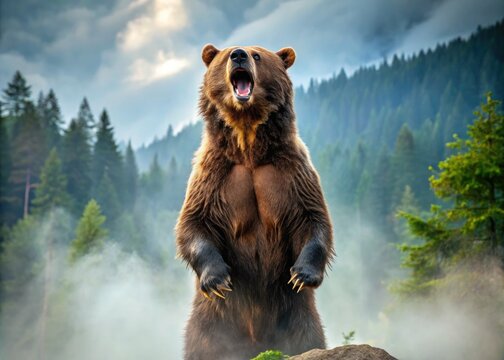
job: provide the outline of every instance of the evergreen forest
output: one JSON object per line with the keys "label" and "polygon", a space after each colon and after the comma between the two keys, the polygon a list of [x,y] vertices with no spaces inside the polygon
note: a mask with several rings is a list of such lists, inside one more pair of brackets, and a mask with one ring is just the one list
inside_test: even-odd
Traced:
{"label": "evergreen forest", "polygon": [[[358,339],[384,346],[406,359],[414,348],[396,344],[412,333],[398,330],[406,323],[422,320],[397,314],[429,311],[422,304],[449,299],[450,304],[458,303],[471,314],[454,324],[461,327],[466,321],[481,320],[483,330],[474,337],[491,342],[489,354],[504,354],[504,117],[504,20],[489,27],[476,29],[468,38],[458,38],[408,56],[397,54],[375,65],[362,67],[348,75],[343,69],[326,79],[313,79],[308,86],[295,88],[295,105],[299,134],[307,145],[322,182],[334,225],[337,258],[319,293],[321,313],[328,330],[330,344],[338,344],[341,332],[354,331]],[[19,70],[2,87],[0,107],[0,303],[1,322],[0,358],[18,354],[18,358],[63,359],[72,357],[73,346],[65,346],[57,339],[66,336],[94,339],[100,347],[99,335],[68,321],[76,309],[95,304],[92,289],[102,289],[104,283],[131,276],[157,285],[147,288],[123,287],[136,293],[130,301],[142,312],[144,295],[154,293],[156,310],[163,297],[173,297],[169,310],[187,315],[192,287],[191,274],[176,257],[173,228],[184,197],[193,155],[201,141],[202,121],[187,125],[175,134],[172,126],[149,144],[135,148],[114,135],[114,116],[105,109],[95,109],[85,96],[72,119],[63,119],[57,94],[49,88],[37,94]],[[169,326],[182,329],[184,318],[176,318]],[[401,325],[382,328],[384,318]],[[110,350],[110,358],[120,358],[120,349]],[[114,306],[99,308],[114,315]],[[362,310],[364,314],[355,319],[351,313]],[[150,322],[158,316],[146,310]],[[469,359],[478,357],[468,349]]]}

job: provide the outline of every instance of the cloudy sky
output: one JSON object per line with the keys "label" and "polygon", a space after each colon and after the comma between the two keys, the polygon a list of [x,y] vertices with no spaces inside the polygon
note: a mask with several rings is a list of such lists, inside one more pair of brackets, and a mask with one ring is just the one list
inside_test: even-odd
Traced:
{"label": "cloudy sky", "polygon": [[0,85],[3,89],[17,68],[25,75],[36,93],[53,88],[58,96],[65,120],[69,121],[76,113],[82,97],[86,95],[96,116],[104,106],[109,112],[119,140],[131,140],[135,146],[150,142],[154,136],[162,136],[170,123],[177,129],[197,118],[196,108],[198,89],[204,69],[200,56],[202,45],[210,42],[219,47],[234,45],[260,45],[273,50],[286,46],[295,47],[298,58],[290,72],[295,84],[306,84],[310,78],[325,78],[344,67],[349,73],[358,66],[376,62],[395,53],[411,53],[457,36],[466,36],[479,25],[489,25],[504,17],[504,2],[500,0],[260,0],[235,1],[213,0],[20,0],[14,1],[0,0]]}

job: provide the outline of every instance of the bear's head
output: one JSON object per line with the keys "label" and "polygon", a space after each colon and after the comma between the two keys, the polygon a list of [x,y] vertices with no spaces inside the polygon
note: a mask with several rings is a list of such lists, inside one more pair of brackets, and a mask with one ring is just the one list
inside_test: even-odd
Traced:
{"label": "bear's head", "polygon": [[283,48],[277,52],[273,52],[259,46],[234,46],[220,50],[208,43],[202,50],[202,59],[207,68],[201,92],[200,108],[204,115],[210,106],[216,108],[221,119],[243,136],[250,136],[242,133],[253,131],[261,124],[267,121],[270,114],[286,106],[292,107],[292,84],[286,70],[294,63],[296,55],[292,48]]}

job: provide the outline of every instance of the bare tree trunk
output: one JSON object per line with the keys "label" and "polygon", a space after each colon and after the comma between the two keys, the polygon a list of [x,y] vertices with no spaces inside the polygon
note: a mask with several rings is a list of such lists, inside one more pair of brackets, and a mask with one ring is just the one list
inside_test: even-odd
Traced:
{"label": "bare tree trunk", "polygon": [[47,322],[48,315],[49,301],[51,291],[52,279],[52,265],[53,255],[52,240],[49,235],[45,255],[44,280],[43,291],[43,298],[41,315],[40,324],[40,331],[38,351],[38,356],[39,360],[46,360],[46,344]]}
{"label": "bare tree trunk", "polygon": [[30,182],[31,180],[31,171],[29,168],[27,171],[25,186],[24,203],[24,210],[23,215],[25,219],[28,215],[29,209],[29,200],[31,187],[32,187]]}

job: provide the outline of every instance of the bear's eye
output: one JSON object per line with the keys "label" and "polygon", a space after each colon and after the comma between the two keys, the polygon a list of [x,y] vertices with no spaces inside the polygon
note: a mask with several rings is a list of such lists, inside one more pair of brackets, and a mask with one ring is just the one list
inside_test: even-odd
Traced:
{"label": "bear's eye", "polygon": [[256,54],[253,55],[253,58],[258,61],[259,59],[260,61],[260,55],[256,53]]}

